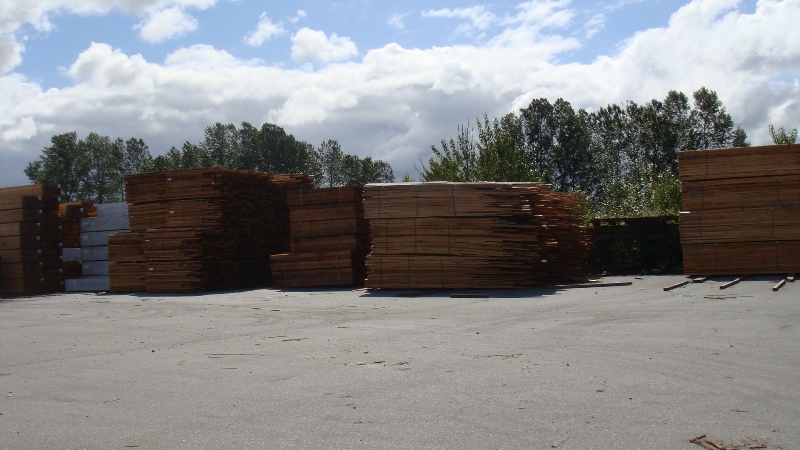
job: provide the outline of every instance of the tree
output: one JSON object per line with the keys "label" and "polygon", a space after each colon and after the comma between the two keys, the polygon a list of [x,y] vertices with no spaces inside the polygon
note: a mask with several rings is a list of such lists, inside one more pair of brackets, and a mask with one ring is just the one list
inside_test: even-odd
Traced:
{"label": "tree", "polygon": [[793,129],[788,134],[783,126],[776,130],[772,124],[768,124],[768,130],[774,144],[795,144],[798,134],[798,129]]}
{"label": "tree", "polygon": [[320,177],[316,181],[317,186],[334,187],[343,185],[343,177],[342,173],[344,153],[342,151],[339,143],[335,140],[329,140],[322,143],[317,150],[317,154],[318,164],[320,168]]}
{"label": "tree", "polygon": [[394,181],[394,174],[390,165],[382,160],[373,161],[371,157],[359,158],[358,156],[346,154],[342,160],[342,185],[351,186],[362,186],[369,183],[389,183]]}
{"label": "tree", "polygon": [[29,163],[25,170],[26,175],[32,183],[53,183],[59,185],[61,192],[61,202],[68,202],[80,200],[83,182],[89,173],[89,162],[87,156],[81,152],[85,149],[78,145],[77,133],[75,131],[52,136],[50,146],[44,148],[39,160]]}
{"label": "tree", "polygon": [[456,138],[445,139],[441,140],[441,149],[431,146],[432,155],[428,160],[428,164],[421,173],[423,181],[444,181],[467,182],[477,180],[478,151],[468,124],[465,126],[459,126]]}
{"label": "tree", "polygon": [[730,147],[733,137],[733,121],[731,117],[726,111],[715,91],[703,87],[693,93],[694,107],[690,115],[692,127],[690,135],[690,147],[697,150]]}
{"label": "tree", "polygon": [[751,142],[747,138],[747,133],[741,127],[737,126],[737,127],[734,131],[731,146],[734,147],[747,147],[751,146]]}
{"label": "tree", "polygon": [[88,169],[83,176],[80,191],[80,198],[86,200],[92,200],[100,204],[123,201],[124,197],[124,181],[122,169],[123,153],[117,144],[107,136],[102,136],[92,132],[84,139],[78,142],[79,151],[87,161]]}
{"label": "tree", "polygon": [[148,147],[142,139],[134,138],[129,138],[126,142],[119,138],[115,142],[115,143],[122,155],[121,170],[123,175],[136,174],[151,171],[153,168],[153,160]]}
{"label": "tree", "polygon": [[206,128],[204,132],[204,139],[198,146],[206,155],[206,159],[205,163],[213,167],[219,167],[236,168],[238,165],[239,147],[239,134],[235,125],[231,124],[224,125],[218,122],[213,125]]}

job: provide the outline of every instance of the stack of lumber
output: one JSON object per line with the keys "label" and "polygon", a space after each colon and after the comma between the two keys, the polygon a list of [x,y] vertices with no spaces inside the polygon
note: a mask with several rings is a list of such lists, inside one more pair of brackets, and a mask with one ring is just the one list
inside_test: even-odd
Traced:
{"label": "stack of lumber", "polygon": [[108,239],[109,279],[109,291],[114,292],[146,292],[146,282],[145,278],[147,270],[143,248],[144,238],[143,233],[116,233],[110,235]]}
{"label": "stack of lumber", "polygon": [[88,217],[94,217],[98,214],[93,201],[78,202],[60,203],[59,210],[61,230],[62,254],[62,267],[64,278],[80,278],[82,274],[81,251],[81,220]]}
{"label": "stack of lumber", "polygon": [[205,168],[141,174],[126,177],[126,193],[130,206],[131,232],[143,234],[143,251],[147,270],[145,282],[147,292],[196,292],[267,285],[271,283],[269,255],[285,252],[289,245],[289,214],[286,202],[286,191],[290,189],[310,189],[314,181],[307,175],[274,175],[252,171]]}
{"label": "stack of lumber", "polygon": [[287,198],[290,214],[291,238],[290,253],[274,254],[270,259],[274,287],[350,286],[363,284],[365,276],[365,259],[370,247],[368,223],[364,217],[361,186],[340,187],[287,191]]}
{"label": "stack of lumber", "polygon": [[129,232],[129,219],[127,203],[96,204],[96,216],[81,219],[81,250],[82,277],[76,278],[69,278],[65,280],[65,289],[69,292],[106,291],[110,289],[109,268],[109,236],[116,233]]}
{"label": "stack of lumber", "polygon": [[48,184],[36,184],[27,186],[0,188],[0,292],[4,295],[29,295],[63,291],[63,276],[61,272],[61,240],[59,220],[59,200],[60,190],[57,186]]}
{"label": "stack of lumber", "polygon": [[682,190],[683,210],[680,214],[680,230],[684,259],[684,272],[697,275],[733,275],[794,273],[800,271],[800,145],[776,145],[768,146],[680,152],[678,157]]}
{"label": "stack of lumber", "polygon": [[546,185],[538,183],[400,183],[367,185],[364,189],[364,211],[369,223],[372,246],[367,259],[367,287],[402,289],[435,288],[525,288],[550,283],[584,279],[588,274],[589,234],[584,222],[582,198],[572,194],[552,192]]}

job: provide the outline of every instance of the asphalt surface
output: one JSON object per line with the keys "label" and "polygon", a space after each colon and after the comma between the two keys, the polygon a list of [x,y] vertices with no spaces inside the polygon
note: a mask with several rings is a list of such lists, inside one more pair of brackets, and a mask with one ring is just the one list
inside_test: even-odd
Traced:
{"label": "asphalt surface", "polygon": [[666,292],[662,288],[684,279],[679,276],[609,277],[603,281],[634,281],[630,286],[518,291],[470,291],[490,298],[451,298],[449,291],[260,290],[194,295],[67,294],[0,300],[0,449],[137,448],[349,448],[702,449],[688,440],[700,434],[732,449],[761,444],[767,449],[800,449],[800,283],[790,283],[773,293],[774,278],[753,278],[721,291],[724,277]]}

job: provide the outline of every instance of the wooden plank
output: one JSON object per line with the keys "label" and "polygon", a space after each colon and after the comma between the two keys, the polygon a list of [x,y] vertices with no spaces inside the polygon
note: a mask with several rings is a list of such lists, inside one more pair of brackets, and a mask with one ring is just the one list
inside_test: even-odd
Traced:
{"label": "wooden plank", "polygon": [[781,289],[787,282],[786,278],[782,280],[780,280],[772,289],[773,291],[777,291]]}
{"label": "wooden plank", "polygon": [[690,280],[685,280],[680,282],[663,288],[664,291],[670,291],[675,289],[689,284],[693,282]]}
{"label": "wooden plank", "polygon": [[718,288],[722,289],[726,289],[731,287],[737,284],[742,281],[745,277],[739,277],[729,282],[723,284]]}

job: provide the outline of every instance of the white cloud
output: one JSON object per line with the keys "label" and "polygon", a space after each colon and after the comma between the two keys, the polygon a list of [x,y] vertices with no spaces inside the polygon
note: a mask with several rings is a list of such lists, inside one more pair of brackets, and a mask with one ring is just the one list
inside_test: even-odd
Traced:
{"label": "white cloud", "polygon": [[273,37],[283,35],[286,31],[282,24],[272,22],[266,13],[262,13],[259,19],[259,22],[256,31],[245,37],[245,42],[249,45],[255,47],[259,47],[265,42],[273,38]]}
{"label": "white cloud", "polygon": [[769,143],[765,125],[800,127],[800,48],[791,44],[800,41],[800,1],[760,0],[754,13],[744,14],[729,0],[695,0],[674,13],[666,27],[641,31],[629,37],[615,54],[603,55],[588,64],[558,64],[559,56],[581,45],[574,37],[558,34],[575,14],[564,2],[527,2],[487,30],[490,37],[486,44],[410,49],[392,43],[366,53],[362,60],[347,61],[358,53],[355,44],[349,39],[305,28],[293,36],[293,55],[299,63],[320,63],[316,69],[300,70],[269,66],[257,61],[245,60],[205,44],[175,50],[164,61],[151,61],[98,42],[77,57],[67,72],[71,80],[67,88],[47,90],[13,71],[0,77],[0,158],[10,162],[0,166],[2,184],[24,184],[24,163],[34,160],[53,134],[74,130],[84,137],[90,130],[114,137],[142,137],[155,155],[186,141],[199,142],[203,128],[216,122],[231,123],[271,121],[316,146],[325,139],[338,139],[346,152],[388,160],[399,176],[428,157],[430,146],[456,133],[456,127],[483,115],[498,116],[525,106],[535,97],[566,98],[577,108],[591,108],[632,100],[642,103],[654,98],[662,99],[671,88],[690,94],[703,85],[716,91],[736,122],[744,127],[755,144]]}
{"label": "white cloud", "polygon": [[138,30],[140,38],[147,42],[154,43],[160,43],[174,38],[183,36],[197,29],[199,24],[196,19],[177,6],[155,11],[149,14],[148,18],[135,26],[134,29]]}
{"label": "white cloud", "polygon": [[296,34],[292,36],[292,59],[298,62],[324,63],[347,60],[358,54],[357,48],[354,42],[348,37],[340,37],[334,33],[329,38],[324,32],[307,28],[302,28]]}
{"label": "white cloud", "polygon": [[307,13],[306,12],[302,10],[298,10],[295,16],[289,19],[290,23],[296,23],[303,19],[307,17]]}
{"label": "white cloud", "polygon": [[468,21],[470,26],[477,29],[485,29],[494,24],[497,20],[496,16],[492,13],[488,11],[482,6],[475,6],[466,8],[456,8],[452,9],[448,8],[436,10],[429,10],[422,13],[422,17],[435,18],[453,18],[464,19]]}
{"label": "white cloud", "polygon": [[588,20],[584,26],[585,30],[585,38],[589,39],[599,32],[604,28],[606,18],[604,14],[596,14]]}
{"label": "white cloud", "polygon": [[406,27],[404,21],[408,14],[395,14],[390,16],[387,22],[389,25],[397,29],[402,30]]}

